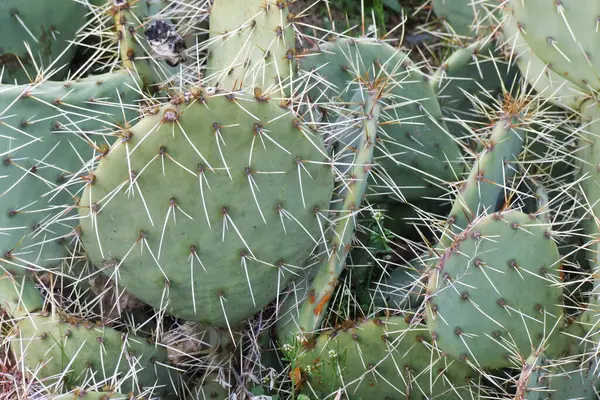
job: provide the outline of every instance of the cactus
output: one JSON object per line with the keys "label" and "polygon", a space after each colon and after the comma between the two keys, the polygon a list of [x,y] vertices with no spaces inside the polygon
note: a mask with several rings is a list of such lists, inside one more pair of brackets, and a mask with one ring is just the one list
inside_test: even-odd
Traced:
{"label": "cactus", "polygon": [[545,354],[539,351],[535,351],[526,359],[523,365],[517,386],[516,400],[541,400],[547,398],[550,392],[547,385],[548,379],[545,369],[548,362]]}
{"label": "cactus", "polygon": [[437,17],[442,19],[448,31],[460,36],[465,36],[480,35],[482,31],[491,31],[492,27],[495,23],[494,15],[497,11],[498,5],[485,0],[432,0],[432,8]]}
{"label": "cactus", "polygon": [[[297,329],[301,332],[309,333],[318,328],[324,316],[338,279],[345,267],[350,248],[350,244],[356,228],[355,214],[362,204],[366,189],[374,153],[381,109],[380,98],[384,87],[379,87],[375,84],[367,83],[365,89],[357,91],[351,103],[361,111],[356,120],[342,115],[341,128],[350,139],[348,147],[341,152],[340,163],[345,178],[349,178],[349,183],[343,182],[339,195],[342,200],[333,236],[328,243],[330,247],[318,266],[311,285],[308,302],[303,302],[298,311],[297,322],[293,325],[287,325],[288,330],[281,326],[277,329],[280,340],[285,341],[290,332],[289,328]],[[359,123],[357,129],[351,129],[355,123]]]}
{"label": "cactus", "polygon": [[134,101],[140,96],[136,90],[136,81],[125,71],[64,82],[43,82],[38,84],[18,86],[7,85],[0,87],[0,108],[4,116],[0,138],[0,151],[3,161],[0,195],[0,225],[3,230],[0,240],[4,272],[21,275],[23,270],[46,271],[57,266],[77,241],[77,234],[73,228],[77,225],[75,207],[77,197],[87,177],[88,163],[107,146],[113,128],[134,119],[136,114]]}
{"label": "cactus", "polygon": [[446,126],[435,93],[428,84],[427,79],[405,53],[385,42],[366,38],[353,39],[337,38],[332,42],[320,44],[317,50],[300,58],[300,67],[306,77],[311,101],[318,105],[339,99],[344,102],[350,101],[361,78],[366,76],[379,78],[386,84],[385,103],[381,114],[383,132],[379,135],[374,157],[376,163],[368,187],[367,198],[372,201],[410,201],[440,193],[445,182],[454,180],[459,168],[455,161],[460,157],[460,150]]}
{"label": "cactus", "polygon": [[470,384],[477,381],[477,373],[459,361],[453,360],[436,353],[428,333],[424,327],[412,326],[408,324],[400,317],[392,317],[386,320],[375,319],[362,321],[353,326],[342,331],[331,331],[321,334],[309,348],[300,352],[295,359],[295,363],[307,379],[302,391],[306,394],[321,398],[341,390],[349,399],[363,399],[372,397],[418,399],[425,398],[468,398],[471,394]]}
{"label": "cactus", "polygon": [[0,307],[10,315],[16,318],[21,318],[26,316],[30,313],[42,309],[43,305],[43,299],[40,293],[35,287],[32,277],[25,275],[15,276],[7,272],[0,277]]}
{"label": "cactus", "polygon": [[209,83],[225,90],[257,89],[265,95],[276,94],[281,97],[290,91],[286,87],[294,70],[295,46],[294,34],[292,26],[293,15],[289,13],[287,2],[283,0],[253,0],[242,3],[228,0],[216,0],[211,9],[211,35],[209,39],[207,75]]}
{"label": "cactus", "polygon": [[[599,281],[597,253],[597,104],[592,100],[598,85],[594,46],[596,5],[587,1],[432,1],[433,11],[447,23],[441,52],[434,45],[426,52],[442,64],[426,71],[392,43],[406,27],[378,36],[379,16],[363,16],[361,37],[297,23],[308,14],[338,17],[330,2],[317,1],[308,10],[298,10],[299,3],[280,0],[55,0],[6,2],[0,60],[5,68],[0,93],[0,149],[4,166],[0,175],[0,284],[2,377],[0,392],[12,398],[246,398],[300,399],[429,398],[596,398],[600,387],[597,375]],[[382,269],[362,277],[357,262]],[[45,31],[55,34],[51,42],[35,39]],[[284,351],[269,351],[276,337]],[[381,262],[374,247],[390,255]],[[25,54],[26,40],[37,65]],[[198,25],[209,17],[210,28]],[[567,110],[561,114],[547,102]]]}
{"label": "cactus", "polygon": [[18,323],[16,332],[9,343],[16,358],[26,366],[27,370],[35,374],[36,379],[48,382],[62,381],[68,386],[76,386],[88,381],[102,382],[124,392],[134,392],[142,395],[153,393],[163,396],[172,396],[177,394],[178,373],[167,365],[167,350],[148,343],[145,339],[123,333],[111,328],[99,326],[91,322],[68,317],[56,317],[44,312],[30,315]]}
{"label": "cactus", "polygon": [[126,400],[130,398],[129,396],[114,392],[108,392],[88,391],[80,389],[79,390],[75,390],[71,393],[62,394],[51,398],[51,400]]}
{"label": "cactus", "polygon": [[67,76],[70,64],[74,56],[75,46],[70,42],[75,39],[77,32],[86,20],[86,9],[82,3],[70,0],[41,1],[35,0],[4,0],[2,4],[2,10],[0,14],[0,44],[1,49],[0,62],[2,69],[2,82],[12,84],[24,84],[36,81],[41,74],[45,79],[60,80]]}
{"label": "cactus", "polygon": [[516,22],[520,29],[520,33],[529,46],[544,63],[551,65],[552,70],[561,76],[575,84],[586,92],[592,92],[600,89],[600,81],[598,73],[600,69],[599,53],[594,39],[597,31],[597,17],[600,11],[600,5],[592,0],[577,1],[569,0],[563,0],[559,2],[548,0],[534,0],[524,2],[520,0],[509,1]]}
{"label": "cactus", "polygon": [[554,356],[564,350],[560,332],[563,317],[562,302],[562,288],[556,285],[561,282],[561,260],[555,243],[548,228],[538,220],[518,211],[507,211],[483,217],[475,221],[455,239],[452,245],[441,257],[439,263],[429,276],[428,292],[430,297],[426,299],[427,324],[437,344],[445,353],[472,363],[482,368],[496,368],[511,367],[515,353],[528,353],[531,346],[549,340],[547,353]]}
{"label": "cactus", "polygon": [[230,384],[223,384],[217,373],[212,373],[206,375],[199,380],[192,390],[192,391],[186,399],[193,400],[226,400],[230,399],[230,392],[226,386]]}
{"label": "cactus", "polygon": [[540,59],[536,53],[529,47],[523,36],[513,15],[506,10],[504,13],[504,22],[502,25],[502,32],[504,36],[505,53],[507,53],[507,57],[515,60],[515,63],[521,72],[522,76],[529,82],[538,94],[548,101],[558,106],[568,108],[573,110],[577,110],[588,95],[580,88],[575,84],[553,70],[550,66]]}
{"label": "cactus", "polygon": [[124,133],[122,138],[100,162],[80,201],[82,239],[93,262],[135,296],[158,309],[164,309],[182,318],[218,326],[237,324],[263,307],[294,277],[293,273],[320,239],[319,209],[325,210],[333,189],[331,171],[321,140],[291,114],[270,101],[245,96],[215,95],[200,92],[187,103],[182,99],[157,109]]}

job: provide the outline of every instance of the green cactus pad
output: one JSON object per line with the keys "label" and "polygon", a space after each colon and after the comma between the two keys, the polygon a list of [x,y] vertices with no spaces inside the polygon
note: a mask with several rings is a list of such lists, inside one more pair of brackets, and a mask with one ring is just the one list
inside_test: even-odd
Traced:
{"label": "green cactus pad", "polygon": [[559,1],[551,0],[511,0],[508,4],[512,7],[514,16],[524,39],[543,62],[550,65],[557,74],[574,83],[587,92],[600,90],[600,50],[598,39],[598,18],[600,14],[600,3],[595,0],[563,0]]}
{"label": "green cactus pad", "polygon": [[[577,150],[575,154],[578,168],[578,177],[581,181],[580,186],[586,199],[600,199],[600,171],[597,166],[600,160],[600,140],[597,139],[600,132],[600,104],[591,100],[582,104],[581,111],[582,121],[583,125],[577,145]],[[588,200],[590,209],[589,214],[585,216],[582,221],[582,225],[584,232],[590,239],[598,236],[599,230],[596,219],[600,214],[600,204],[595,200]],[[597,246],[587,246],[585,253],[590,260],[597,260]],[[595,291],[594,296],[590,299],[593,304],[600,304],[600,293]],[[600,271],[598,261],[594,261],[592,267],[594,272]],[[598,284],[596,281],[595,285],[597,288]]]}
{"label": "green cactus pad", "polygon": [[445,182],[454,181],[459,171],[457,161],[460,156],[460,150],[451,133],[447,130],[435,92],[406,54],[384,42],[364,38],[358,39],[339,38],[334,41],[320,45],[318,52],[303,55],[300,65],[308,86],[318,85],[309,91],[310,99],[317,104],[333,99],[350,102],[358,85],[358,79],[368,74],[369,79],[388,79],[380,119],[381,130],[374,156],[376,164],[370,178],[367,198],[371,201],[381,201],[390,198],[398,201],[413,200],[426,196],[438,195],[444,191]]}
{"label": "green cactus pad", "polygon": [[498,55],[493,48],[493,44],[486,41],[472,43],[468,46],[454,49],[451,55],[447,58],[432,80],[438,99],[444,113],[450,120],[445,122],[452,127],[452,132],[457,136],[466,133],[460,127],[461,120],[455,123],[458,127],[448,124],[457,118],[457,114],[469,115],[465,118],[473,118],[473,113],[472,97],[478,97],[484,101],[501,93],[503,86],[510,89],[517,75],[517,69],[512,66],[507,68],[507,61]]}
{"label": "green cactus pad", "polygon": [[516,211],[507,211],[482,217],[460,234],[440,258],[439,264],[429,275],[427,310],[427,324],[439,347],[452,357],[464,359],[483,368],[511,367],[517,354],[527,354],[544,340],[549,341],[547,355],[552,356],[563,351],[561,328],[563,320],[562,299],[562,288],[556,284],[561,282],[561,265],[558,249],[546,226],[535,217]]}
{"label": "green cactus pad", "polygon": [[477,373],[465,364],[439,355],[432,348],[427,330],[423,327],[410,326],[401,317],[391,317],[387,321],[375,320],[367,320],[345,331],[334,331],[321,334],[312,348],[303,353],[296,359],[295,364],[301,369],[306,381],[303,386],[303,392],[311,395],[316,392],[318,398],[323,398],[342,388],[348,399],[390,398],[394,399],[457,398],[457,393],[466,399],[471,395],[469,386],[472,379],[477,379]]}
{"label": "green cactus pad", "polygon": [[82,239],[92,261],[133,295],[154,307],[188,320],[224,327],[240,322],[265,306],[295,277],[300,266],[321,238],[320,210],[327,210],[333,187],[332,169],[321,140],[288,111],[271,102],[261,99],[201,94],[188,105],[181,99],[164,106],[153,115],[149,115],[122,135],[126,140],[116,144],[99,163],[93,184],[85,188],[80,205]]}
{"label": "green cactus pad", "polygon": [[4,309],[8,314],[15,318],[24,317],[30,313],[42,309],[44,300],[40,292],[35,286],[34,280],[29,275],[14,275],[9,273],[5,273],[0,276],[0,308]]}
{"label": "green cactus pad", "polygon": [[286,92],[281,90],[291,75],[295,53],[294,33],[286,0],[248,0],[241,2],[234,0],[216,0],[211,9],[210,21],[209,60],[207,73],[212,84],[226,90],[252,89],[257,88],[266,93],[276,92],[279,97]]}
{"label": "green cactus pad", "polygon": [[399,310],[397,309],[408,310],[417,309],[421,304],[423,300],[423,283],[420,281],[422,274],[421,260],[415,259],[405,265],[400,266],[388,272],[386,271],[379,281],[375,282],[371,288],[374,306],[384,309]]}
{"label": "green cactus pad", "polygon": [[508,12],[505,12],[504,21],[502,25],[502,30],[505,37],[506,47],[505,52],[511,55],[514,59],[522,75],[527,81],[539,94],[552,103],[558,106],[577,110],[584,100],[586,96],[582,89],[569,80],[555,72],[544,62],[539,57],[529,46],[520,32],[514,16]]}
{"label": "green cactus pad", "polygon": [[172,387],[179,384],[178,372],[168,366],[167,350],[163,347],[149,343],[147,339],[123,333],[109,327],[102,327],[91,322],[68,318],[61,320],[49,316],[33,314],[17,323],[18,332],[10,341],[11,349],[19,363],[23,363],[29,373],[35,373],[36,378],[49,383],[61,378],[68,386],[77,387],[91,379],[97,383],[104,383],[113,387],[123,393],[143,393],[151,389],[153,393],[167,396],[177,393],[177,388]]}
{"label": "green cactus pad", "polygon": [[2,159],[0,171],[0,248],[2,273],[7,271],[20,276],[23,267],[32,270],[45,270],[57,266],[67,254],[67,247],[77,241],[73,234],[73,228],[77,223],[74,208],[84,181],[81,177],[87,175],[86,165],[102,146],[107,147],[108,135],[125,120],[132,121],[136,116],[137,84],[125,70],[111,74],[100,75],[79,80],[63,82],[47,82],[36,85],[14,86],[10,85],[0,86],[0,155]]}
{"label": "green cactus pad", "polygon": [[[50,66],[52,70],[59,70],[52,75],[52,80],[59,80],[66,76],[75,51],[75,46],[69,42],[74,40],[78,30],[86,23],[86,9],[81,2],[69,0],[53,0],[49,1],[31,0],[3,0],[0,9],[0,45],[1,49],[0,62],[3,71],[2,82],[13,84],[24,84],[35,80],[38,74],[37,67],[42,70]],[[29,45],[34,59],[29,54],[25,42]]]}

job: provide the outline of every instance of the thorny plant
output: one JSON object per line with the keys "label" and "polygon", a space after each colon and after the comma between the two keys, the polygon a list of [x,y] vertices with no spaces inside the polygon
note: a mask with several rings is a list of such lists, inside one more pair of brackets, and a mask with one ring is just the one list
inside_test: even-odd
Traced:
{"label": "thorny plant", "polygon": [[[71,249],[57,270],[30,263],[32,250],[57,239],[51,227],[72,222],[71,209],[56,208],[43,224],[49,230],[24,252],[10,251],[0,257],[2,268],[18,266],[35,272],[35,281],[45,298],[45,309],[58,308],[85,320],[99,319],[122,332],[148,337],[169,351],[174,369],[202,376],[214,372],[230,394],[250,398],[249,385],[268,387],[270,393],[299,399],[299,391],[316,367],[335,397],[341,392],[336,385],[348,363],[343,348],[323,356],[322,364],[314,366],[297,365],[296,359],[304,349],[304,337],[279,346],[272,338],[263,343],[282,316],[282,301],[279,297],[243,325],[217,330],[197,324],[190,325],[167,314],[169,285],[164,285],[164,303],[152,310],[109,279],[102,279],[86,258],[80,234],[76,229],[61,237]],[[525,134],[523,149],[518,159],[505,165],[512,178],[500,183],[505,199],[499,210],[518,209],[530,213],[552,227],[552,239],[560,246],[564,280],[550,284],[561,287],[570,321],[592,304],[587,304],[592,278],[578,255],[595,242],[579,229],[582,220],[591,214],[593,199],[585,199],[580,188],[583,178],[573,173],[577,142],[581,134],[569,114],[553,108],[545,97],[539,96],[530,88],[516,84],[502,88],[500,98],[465,92],[473,120],[448,112],[443,120],[466,128],[453,138],[466,156],[459,162],[467,167],[494,145],[489,142],[489,129],[502,116],[519,114],[525,124],[518,126]],[[122,25],[114,16],[121,12],[117,0],[104,3],[80,0],[88,8],[88,21],[71,45],[78,48],[86,60],[71,70],[68,81],[115,70],[123,63],[123,37],[136,45],[135,61],[128,65],[134,71],[157,76],[157,85],[146,86],[137,80],[126,88],[142,100],[128,104],[119,94],[91,100],[117,112],[104,122],[104,129],[83,132],[78,125],[86,105],[64,103],[45,119],[64,119],[59,131],[75,134],[93,150],[90,158],[74,149],[81,161],[77,170],[67,171],[67,183],[47,182],[48,188],[42,199],[65,193],[72,199],[82,196],[81,184],[89,183],[116,133],[129,156],[136,150],[128,145],[130,129],[142,118],[140,114],[152,115],[158,105],[169,100],[170,94],[202,86],[225,72],[203,73],[211,40],[204,22],[210,18],[210,2],[199,0],[176,0],[151,19],[170,20],[187,45],[184,61],[174,67],[164,63],[164,55],[150,45],[143,34],[149,23],[139,18]],[[320,237],[315,237],[315,257],[329,257],[333,252],[328,239],[344,218],[352,219],[356,227],[349,244],[350,258],[341,261],[339,277],[330,295],[317,331],[333,328],[348,329],[355,321],[381,316],[403,316],[418,325],[424,318],[425,302],[410,310],[399,310],[394,304],[376,305],[376,299],[398,287],[384,282],[394,268],[406,268],[408,261],[419,260],[408,270],[417,275],[407,294],[423,297],[428,285],[422,275],[443,249],[436,245],[449,236],[447,216],[465,178],[456,174],[453,182],[429,176],[429,183],[446,193],[408,204],[410,211],[399,231],[386,228],[385,208],[367,198],[356,209],[339,211],[339,202],[319,211]],[[332,88],[327,82],[304,71],[277,85],[265,87],[245,99],[242,94],[235,97],[241,108],[247,99],[283,101],[282,86],[289,86],[291,95],[284,104],[307,124],[325,133],[329,151],[346,127],[337,119],[346,112],[348,102],[308,95],[318,86],[340,94],[353,91],[360,85],[349,79],[347,87]],[[378,38],[384,42],[403,42],[405,21],[379,37],[381,14],[362,14],[356,28],[336,32],[336,21],[330,21],[331,30],[305,22],[318,8],[331,15],[329,2],[316,0],[305,9],[297,11],[287,22],[293,29],[299,47],[291,58],[302,62],[302,48],[313,48],[334,37],[349,38],[359,34]],[[43,398],[75,384],[64,378],[59,386],[34,379],[35,374],[25,374],[24,360],[13,359],[9,343],[16,321],[2,319],[1,398]],[[481,390],[490,398],[506,398],[517,384],[516,375],[492,373],[471,363],[487,386]],[[393,112],[399,101],[404,108],[414,104],[385,91],[382,95],[382,126],[410,124],[411,120],[396,119]],[[331,165],[339,192],[351,186],[343,151],[333,151],[323,163]],[[39,99],[35,91],[51,79],[57,64],[39,67],[38,74],[21,91],[31,98]],[[162,221],[150,221],[163,224],[163,237],[170,220],[174,224],[189,217],[184,204],[171,202]],[[143,168],[118,187],[147,202],[137,183],[144,175]],[[405,77],[367,66],[369,80],[393,81],[400,86]],[[372,169],[372,177],[402,199],[402,190],[391,184],[387,171]],[[296,265],[282,265],[280,279],[290,275],[303,276],[309,268]],[[236,220],[224,212],[221,228],[239,236]],[[487,209],[466,211],[465,218],[471,226],[488,214]],[[163,151],[155,160],[186,170],[173,155]],[[266,348],[285,362],[275,367],[263,365]],[[107,254],[105,268],[113,268],[118,285],[118,266],[126,261]],[[88,381],[85,390],[103,390],[115,382]],[[361,71],[361,58],[347,59],[348,71]],[[259,136],[260,145],[277,144],[265,129]],[[135,239],[136,250],[150,250],[144,234]],[[526,358],[507,343],[516,367]],[[298,163],[300,180],[308,184],[311,175]],[[36,160],[38,169],[60,169],[42,159]],[[282,222],[293,224],[296,217],[281,209]],[[203,264],[192,250],[189,260],[192,269]],[[366,267],[353,264],[361,252],[367,255]],[[420,61],[415,67],[436,70],[440,66]],[[448,36],[428,23],[422,31]],[[225,147],[226,125],[215,130]],[[367,287],[367,296],[356,291],[356,280]],[[589,345],[584,356],[590,360],[598,355]],[[10,103],[0,114],[7,117],[15,113]],[[249,188],[264,189],[249,175]],[[409,54],[416,59],[431,59],[435,48],[426,56]],[[206,93],[217,96],[228,96],[211,87]],[[15,211],[29,214],[40,210],[31,208]],[[379,249],[387,253],[383,260],[377,259]],[[426,1],[417,11],[428,12]],[[23,178],[33,171],[22,167]],[[162,246],[157,247],[156,259],[160,259]],[[111,193],[100,204],[110,202]],[[11,187],[0,190],[3,197]],[[227,164],[219,170],[229,173]],[[35,115],[27,124],[37,123]],[[382,158],[395,156],[388,151]],[[496,63],[493,57],[483,62]],[[435,160],[449,165],[450,160]],[[255,294],[248,279],[251,296]],[[501,74],[500,62],[495,70]],[[305,298],[295,299],[300,305]]]}

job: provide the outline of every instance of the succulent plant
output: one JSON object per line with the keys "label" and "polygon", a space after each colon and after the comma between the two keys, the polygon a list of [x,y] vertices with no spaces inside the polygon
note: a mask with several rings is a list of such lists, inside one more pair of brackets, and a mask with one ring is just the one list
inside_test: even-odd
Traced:
{"label": "succulent plant", "polygon": [[[600,386],[598,375],[600,264],[598,260],[598,125],[595,4],[590,1],[433,0],[430,7],[407,2],[399,16],[396,2],[361,2],[360,23],[342,31],[340,14],[355,6],[319,0],[304,8],[302,2],[279,0],[67,0],[5,1],[0,6],[0,62],[2,77],[0,87],[0,321],[0,397],[13,399],[124,398],[240,399],[283,400],[392,398],[493,399],[597,398]],[[403,22],[393,28],[379,25],[397,18]]]}

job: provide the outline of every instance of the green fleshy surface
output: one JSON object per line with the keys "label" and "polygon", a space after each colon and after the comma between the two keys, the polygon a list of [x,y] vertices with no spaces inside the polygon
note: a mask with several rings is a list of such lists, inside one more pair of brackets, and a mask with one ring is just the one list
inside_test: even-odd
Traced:
{"label": "green fleshy surface", "polygon": [[[460,170],[458,162],[460,150],[442,118],[442,113],[434,92],[426,78],[403,52],[383,42],[367,38],[355,39],[338,38],[334,41],[322,44],[317,51],[303,56],[300,65],[304,75],[313,74],[312,78],[306,78],[308,88],[317,83],[309,92],[310,99],[317,105],[329,100],[350,102],[356,89],[359,76],[369,75],[370,79],[377,77],[389,79],[382,102],[378,143],[374,155],[376,164],[370,178],[367,196],[368,201],[412,201],[422,197],[439,195],[444,192],[447,182],[454,181]],[[340,137],[342,143],[354,145],[348,138]]]}
{"label": "green fleshy surface", "polygon": [[506,211],[483,217],[457,237],[453,243],[440,258],[439,263],[429,276],[428,292],[431,296],[427,301],[427,324],[439,347],[450,356],[466,360],[483,368],[500,368],[513,366],[515,354],[530,354],[532,346],[540,345],[541,340],[549,340],[547,353],[550,358],[565,351],[564,335],[560,333],[563,321],[562,298],[562,288],[555,284],[561,282],[561,268],[560,257],[556,243],[546,233],[548,228],[535,217],[516,211]]}
{"label": "green fleshy surface", "polygon": [[30,270],[47,270],[60,264],[74,242],[73,229],[77,223],[75,208],[76,197],[81,195],[83,181],[78,177],[86,175],[89,168],[85,166],[94,156],[93,142],[100,148],[111,140],[107,135],[126,120],[134,122],[137,112],[137,84],[125,70],[111,74],[101,75],[65,82],[46,82],[36,85],[13,86],[9,85],[0,86],[0,109],[3,113],[0,129],[0,153],[3,162],[0,166],[0,232],[0,252],[7,261],[1,261],[2,273],[6,271],[21,276],[24,268]]}
{"label": "green fleshy surface", "polygon": [[[326,210],[333,190],[332,172],[321,140],[303,126],[296,127],[295,117],[275,103],[240,97],[236,101],[217,95],[190,104],[166,105],[156,114],[148,116],[131,128],[129,141],[116,144],[95,170],[96,181],[85,189],[80,205],[82,238],[91,260],[111,277],[118,267],[118,284],[146,303],[188,320],[224,327],[240,322],[264,307],[296,276],[292,272],[305,261],[322,235],[315,209]],[[129,191],[130,168],[137,173],[134,198]],[[179,112],[177,123],[164,122],[164,118],[174,117]],[[90,214],[90,208],[95,202],[100,212]],[[142,230],[147,239],[140,240]],[[285,212],[276,210],[280,204]]]}
{"label": "green fleshy surface", "polygon": [[[69,0],[53,0],[49,1],[33,0],[3,0],[0,9],[0,64],[3,68],[2,83],[25,84],[36,79],[37,75],[36,65],[43,69],[56,61],[52,69],[61,68],[50,79],[58,81],[67,75],[71,61],[75,52],[75,45],[69,46],[71,41],[75,39],[77,31],[86,23],[86,9],[81,2]],[[34,60],[31,59],[24,42],[30,46]]]}
{"label": "green fleshy surface", "polygon": [[475,395],[477,388],[469,388],[469,382],[477,379],[477,373],[465,364],[439,355],[430,345],[431,338],[425,328],[412,326],[406,323],[402,317],[392,317],[387,320],[366,320],[347,330],[325,332],[317,338],[314,347],[302,353],[295,363],[302,371],[307,380],[303,387],[303,393],[312,395],[316,391],[316,398],[324,398],[342,387],[350,400],[363,400],[375,398],[412,399],[432,398],[441,399],[469,398]]}

